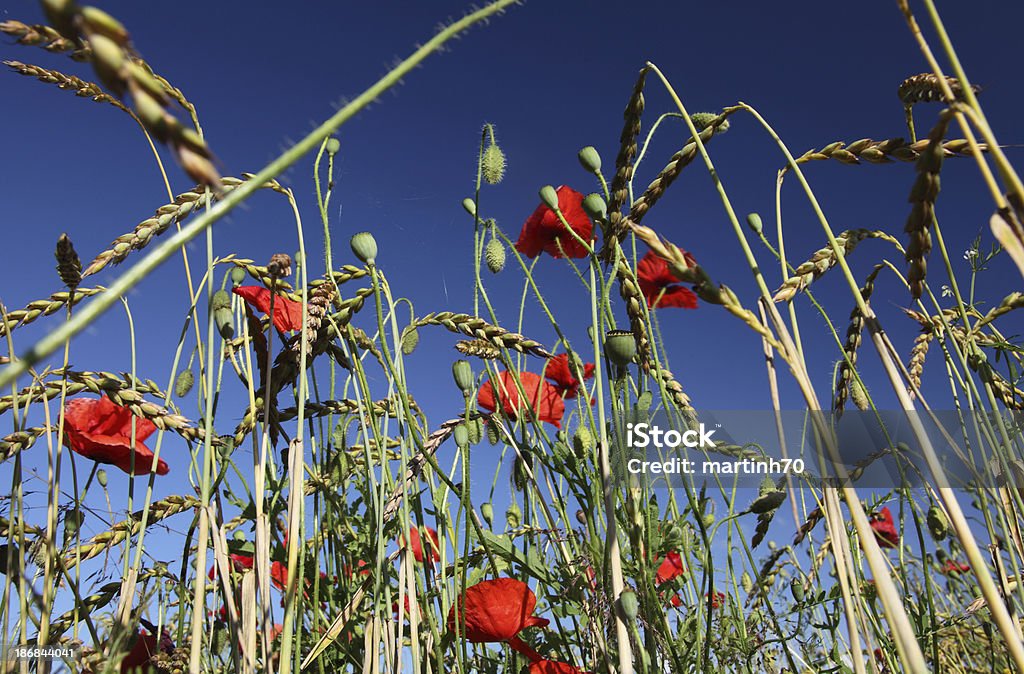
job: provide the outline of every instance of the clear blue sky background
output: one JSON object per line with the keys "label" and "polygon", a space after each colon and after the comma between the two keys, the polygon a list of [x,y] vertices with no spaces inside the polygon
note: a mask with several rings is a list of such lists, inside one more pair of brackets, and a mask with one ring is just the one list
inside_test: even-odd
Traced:
{"label": "clear blue sky background", "polygon": [[[336,263],[354,262],[346,242],[352,232],[371,229],[380,243],[379,263],[398,294],[411,298],[418,312],[472,309],[472,223],[459,204],[472,191],[481,124],[492,121],[509,162],[506,180],[482,194],[482,210],[515,239],[543,184],[568,184],[585,193],[598,188],[577,163],[576,150],[591,143],[599,149],[611,177],[624,107],[638,71],[648,58],[664,70],[691,111],[716,110],[742,99],[762,111],[796,155],[832,141],[906,136],[896,88],[905,77],[928,69],[894,3],[775,3],[585,2],[528,2],[464,36],[343,128],[332,210]],[[257,170],[430,36],[438,22],[464,13],[463,2],[295,3],[101,3],[127,25],[142,55],[197,105],[206,136],[228,175]],[[13,73],[0,76],[4,137],[0,176],[5,254],[0,299],[11,310],[59,289],[52,252],[59,233],[68,232],[85,261],[167,201],[146,142],[127,115]],[[674,371],[699,409],[763,408],[769,404],[760,341],[717,306],[659,312]],[[1024,4],[986,1],[939,3],[971,79],[985,86],[981,102],[1003,143],[1023,143],[1018,122],[1024,99],[1007,45],[1016,45]],[[753,308],[756,289],[707,173],[698,162],[688,168],[644,222],[694,254],[715,279],[732,287]],[[805,168],[834,228],[882,228],[902,238],[914,165],[851,166],[822,161]],[[759,210],[774,233],[774,173],[785,161],[753,119],[740,115],[709,147],[738,213]],[[175,257],[131,292],[140,374],[164,383],[187,304],[180,259]],[[262,193],[214,227],[215,250],[266,262],[272,253],[298,249],[290,212],[281,197]],[[991,204],[971,159],[959,159],[945,165],[939,211],[958,272],[967,274],[960,253],[979,232],[988,247]],[[409,361],[413,393],[437,423],[457,411],[460,398],[450,379],[452,334],[423,329],[420,350]],[[77,369],[127,370],[130,344],[123,310],[113,310],[74,342],[72,361]],[[564,263],[545,257],[537,267],[542,288],[580,348],[585,335],[582,289]],[[824,236],[792,178],[783,193],[788,252],[796,263],[824,244]],[[836,350],[807,301],[800,298],[805,344],[820,398],[827,402]],[[322,273],[320,226],[312,194],[311,156],[281,178],[295,189],[305,222],[312,275]],[[900,315],[910,296],[883,272],[874,305],[901,352],[908,353],[917,329]],[[682,124],[664,124],[635,180],[638,193],[685,139]],[[94,79],[88,66],[2,40],[0,55]],[[978,280],[978,296],[993,302],[1020,286],[1020,278],[1004,255]],[[837,272],[814,286],[842,334],[853,302]],[[522,279],[512,266],[490,282],[504,322],[514,322]],[[186,490],[180,440],[168,435],[162,452],[173,472],[158,481],[158,495]],[[867,242],[850,259],[858,279],[884,254],[903,268],[901,259],[885,243]],[[648,78],[644,131],[672,102],[655,78]],[[0,4],[0,19],[43,20],[36,3]],[[917,113],[918,133],[926,134],[941,106],[921,105]],[[57,319],[15,332],[19,351]],[[176,194],[193,185],[163,152]],[[940,371],[926,369],[926,385],[939,397],[946,386]],[[538,313],[528,321],[541,341],[554,342]],[[239,418],[226,406],[217,431],[230,432]],[[29,466],[45,467],[42,443],[25,456]],[[778,281],[772,257],[758,248],[762,268]],[[801,407],[802,401],[786,383],[784,406]],[[108,269],[88,283],[110,283],[119,271]],[[875,357],[866,346],[861,360],[876,374]],[[205,255],[198,241],[190,247],[195,262]],[[892,402],[878,378],[873,392]]]}

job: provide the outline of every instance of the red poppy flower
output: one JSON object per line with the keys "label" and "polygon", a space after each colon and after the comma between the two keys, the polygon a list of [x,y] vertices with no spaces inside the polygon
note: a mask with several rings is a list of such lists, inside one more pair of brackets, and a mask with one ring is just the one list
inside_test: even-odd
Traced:
{"label": "red poppy flower", "polygon": [[[274,312],[273,321],[275,326],[282,332],[301,329],[303,325],[302,320],[302,304],[278,294],[274,301]],[[271,290],[261,286],[242,286],[233,289],[233,293],[241,297],[253,308],[265,314],[269,314],[270,306]]]}
{"label": "red poppy flower", "polygon": [[590,674],[567,663],[547,660],[541,660],[531,664],[529,668],[529,674]]}
{"label": "red poppy flower", "polygon": [[680,554],[676,551],[670,551],[660,565],[656,573],[656,583],[661,584],[670,581],[684,574],[686,570],[682,563]]}
{"label": "red poppy flower", "polygon": [[[568,231],[557,214],[542,202],[525,222],[515,248],[526,257],[533,258],[545,251],[557,259],[564,255],[573,258],[584,258],[587,254],[586,249]],[[593,229],[592,223],[582,207],[583,195],[569,187],[564,185],[557,188],[558,206],[566,222],[583,241],[590,241]]]}
{"label": "red poppy flower", "polygon": [[898,546],[899,542],[899,533],[896,527],[889,507],[884,507],[872,516],[870,524],[875,533],[881,547],[894,548]]}
{"label": "red poppy flower", "polygon": [[[569,355],[564,353],[549,359],[544,370],[544,375],[564,398],[571,399],[577,396],[581,382],[576,379],[569,364]],[[593,363],[586,363],[583,367],[583,376],[584,380],[592,378],[594,373],[595,367]]]}
{"label": "red poppy flower", "polygon": [[707,596],[708,596],[712,610],[717,609],[723,606],[725,602],[726,596],[723,592],[717,591]]}
{"label": "red poppy flower", "polygon": [[[464,598],[461,594],[450,610],[447,623],[449,631],[455,632],[457,628],[467,640],[474,643],[508,642],[511,647],[535,662],[542,660],[541,656],[519,639],[517,635],[523,628],[535,626],[545,627],[550,621],[532,615],[537,598],[525,583],[511,578],[501,578],[481,582],[466,589]],[[456,606],[462,607],[456,616]]]}
{"label": "red poppy flower", "polygon": [[120,671],[124,674],[140,674],[144,672],[148,672],[152,657],[158,653],[160,649],[158,639],[155,635],[149,633],[145,630],[140,630],[131,649],[122,661]]}
{"label": "red poppy flower", "polygon": [[958,575],[961,573],[970,571],[970,565],[959,563],[951,559],[947,559],[942,569],[942,573],[948,575]]}
{"label": "red poppy flower", "polygon": [[[133,415],[130,410],[115,403],[105,397],[97,399],[78,398],[68,402],[65,408],[65,433],[64,444],[74,452],[100,463],[115,465],[127,473],[131,472],[132,449],[131,438],[131,426]],[[156,430],[155,424],[147,419],[136,418],[134,475],[145,475],[151,471],[154,454],[143,442]],[[160,458],[156,471],[160,476],[169,473],[169,466]]]}
{"label": "red poppy flower", "polygon": [[[245,570],[253,568],[254,560],[253,556],[236,553],[232,553],[228,556],[234,571],[240,573]],[[216,574],[216,565],[214,564],[209,570],[208,577],[212,580]]]}
{"label": "red poppy flower", "polygon": [[[519,379],[527,400],[539,420],[549,422],[559,428],[565,410],[564,403],[557,389],[534,373],[520,371]],[[514,377],[509,371],[502,371],[499,376],[500,381],[499,389],[503,410],[510,418],[515,419],[518,412],[526,407],[525,402],[520,400]],[[478,393],[478,405],[492,412],[496,411],[497,406],[494,388],[490,380],[483,384]]]}
{"label": "red poppy flower", "polygon": [[[421,541],[421,535],[418,527],[410,530],[409,542],[412,553],[416,561],[422,563],[424,560],[424,554]],[[428,540],[427,545],[430,555],[432,561],[440,562],[440,556],[439,552],[440,546],[437,532],[432,527],[424,527],[426,531]],[[404,536],[399,536],[399,545],[402,547],[406,546]]]}
{"label": "red poppy flower", "polygon": [[[648,303],[649,308],[670,307],[677,307],[691,309],[698,308],[697,296],[690,290],[679,284],[679,280],[671,273],[668,263],[649,250],[637,265],[637,279],[641,290]],[[689,263],[696,264],[689,253],[683,253]]]}
{"label": "red poppy flower", "polygon": [[272,584],[279,590],[284,591],[287,584],[288,570],[285,564],[275,560],[271,565],[270,574]]}

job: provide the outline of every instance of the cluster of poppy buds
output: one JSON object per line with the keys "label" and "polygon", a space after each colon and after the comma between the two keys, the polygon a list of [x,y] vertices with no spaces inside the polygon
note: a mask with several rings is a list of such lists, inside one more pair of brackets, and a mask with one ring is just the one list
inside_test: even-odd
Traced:
{"label": "cluster of poppy buds", "polygon": [[150,134],[171,148],[184,171],[198,183],[220,192],[220,175],[214,167],[210,150],[198,133],[186,127],[175,117],[168,112],[169,98],[165,86],[153,76],[132,49],[128,32],[118,20],[98,8],[78,5],[74,0],[42,0],[43,9],[56,30],[73,42],[87,41],[91,49],[91,61],[96,74],[111,93],[122,99],[127,91],[131,94],[136,116]]}

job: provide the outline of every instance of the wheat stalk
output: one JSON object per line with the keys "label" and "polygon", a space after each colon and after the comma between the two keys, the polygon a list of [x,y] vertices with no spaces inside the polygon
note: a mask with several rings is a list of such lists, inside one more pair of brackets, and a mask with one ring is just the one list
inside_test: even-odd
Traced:
{"label": "wheat stalk", "polygon": [[[910,162],[918,160],[921,154],[928,146],[930,140],[924,139],[910,143],[901,138],[894,138],[880,141],[864,138],[847,145],[839,140],[819,149],[812,149],[795,159],[796,165],[814,161],[834,160],[846,164],[858,164],[862,161],[875,164],[889,163],[893,161]],[[965,139],[952,139],[941,143],[941,151],[945,157],[970,157],[971,153],[969,142]],[[982,144],[978,147],[984,152],[988,148]],[[788,163],[783,172],[790,170]]]}
{"label": "wheat stalk", "polygon": [[5,317],[7,321],[0,321],[0,337],[5,336],[8,331],[31,323],[41,317],[51,315],[59,311],[69,304],[74,307],[83,299],[104,292],[107,288],[100,286],[92,288],[76,288],[73,294],[66,291],[55,292],[47,298],[30,302],[24,309],[8,312]]}
{"label": "wheat stalk", "polygon": [[74,92],[76,96],[88,98],[95,102],[110,104],[131,115],[133,114],[128,107],[115,98],[104,91],[95,83],[83,80],[77,77],[35,65],[6,60],[2,63],[21,75],[35,78],[43,82],[54,84],[61,89]]}
{"label": "wheat stalk", "polygon": [[[864,316],[858,305],[851,312],[843,351],[845,355],[839,365],[834,386],[833,409],[838,417],[842,415],[856,365],[859,347],[862,340],[862,333],[865,321]],[[875,280],[879,272],[883,269],[885,265],[879,264],[874,267],[873,271],[869,274],[860,290],[865,306],[873,293]]]}
{"label": "wheat stalk", "polygon": [[[773,297],[774,302],[789,301],[798,293],[803,290],[837,264],[837,258],[831,246],[827,246],[816,251],[809,259],[798,266],[793,273],[776,291]],[[866,239],[875,238],[899,245],[897,240],[885,232],[878,230],[855,229],[845,231],[836,236],[837,243],[841,246],[845,256],[849,255],[859,243]]]}
{"label": "wheat stalk", "polygon": [[480,318],[469,315],[446,311],[428,314],[416,320],[413,324],[418,327],[429,325],[439,325],[452,332],[461,334],[490,343],[499,348],[508,348],[525,354],[537,356],[543,358],[551,358],[552,354],[544,349],[539,343],[495,325],[490,324]]}
{"label": "wheat stalk", "polygon": [[607,261],[614,252],[612,241],[619,242],[629,229],[622,223],[623,216],[620,210],[629,198],[629,185],[632,179],[634,170],[633,162],[638,151],[637,138],[641,129],[641,119],[645,105],[643,90],[649,68],[645,66],[640,71],[635,85],[623,114],[624,123],[620,138],[620,146],[615,163],[616,171],[609,189],[609,199],[607,204],[608,226],[600,256]]}
{"label": "wheat stalk", "polygon": [[[898,96],[907,107],[922,102],[936,102],[945,100],[945,95],[939,77],[933,73],[929,72],[912,76],[904,80],[898,88]],[[948,76],[943,79],[956,100],[963,101],[965,96],[960,80]],[[976,94],[981,91],[981,87],[973,84],[970,89]],[[949,103],[954,101],[945,101]]]}
{"label": "wheat stalk", "polygon": [[940,189],[939,175],[944,155],[941,147],[942,141],[952,117],[952,112],[947,110],[940,117],[939,121],[929,133],[928,144],[918,160],[916,167],[918,174],[910,194],[909,200],[913,205],[905,225],[905,231],[909,236],[905,257],[909,264],[907,278],[913,299],[917,299],[922,295],[927,268],[926,258],[931,248],[931,236],[930,229],[934,216],[934,205]]}

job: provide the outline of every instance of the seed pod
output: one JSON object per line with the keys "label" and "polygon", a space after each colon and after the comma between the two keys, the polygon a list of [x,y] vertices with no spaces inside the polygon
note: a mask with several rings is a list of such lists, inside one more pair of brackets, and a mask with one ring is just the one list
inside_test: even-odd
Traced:
{"label": "seed pod", "polygon": [[353,252],[359,260],[368,265],[373,266],[378,252],[377,244],[372,234],[368,232],[362,232],[354,235],[350,241],[350,245]]}
{"label": "seed pod", "polygon": [[194,383],[194,376],[191,369],[185,369],[178,374],[175,383],[175,395],[180,398],[181,398],[187,395],[191,389]]}
{"label": "seed pod", "polygon": [[755,212],[747,214],[746,218],[748,226],[755,234],[760,235],[763,229],[763,224],[760,215]]}
{"label": "seed pod", "polygon": [[107,473],[104,469],[99,469],[97,472],[97,480],[101,486],[101,487],[106,488],[108,482],[108,478]]}
{"label": "seed pod", "polygon": [[475,388],[475,378],[472,367],[468,361],[459,359],[453,365],[452,370],[454,379],[457,386],[465,396],[469,396]]}
{"label": "seed pod", "polygon": [[494,512],[493,508],[493,504],[490,502],[486,502],[481,505],[481,515],[484,520],[489,526],[492,525]]}
{"label": "seed pod", "polygon": [[550,185],[546,185],[540,189],[539,194],[541,201],[553,211],[559,211],[558,199],[556,190]]}
{"label": "seed pod", "polygon": [[598,193],[591,193],[584,198],[582,205],[585,212],[592,220],[600,222],[606,220],[607,216],[607,205],[603,198]]}
{"label": "seed pod", "polygon": [[241,285],[244,281],[246,277],[246,272],[244,268],[240,267],[236,267],[231,271],[230,278],[233,286],[237,287]]}
{"label": "seed pod", "polygon": [[292,272],[292,259],[288,254],[282,253],[275,253],[271,258],[267,265],[268,273],[275,278],[282,278],[290,276]]}
{"label": "seed pod", "polygon": [[588,520],[586,513],[583,509],[578,509],[576,513],[576,518],[579,523],[584,526],[587,526]]}
{"label": "seed pod", "polygon": [[217,290],[212,297],[210,305],[212,310],[215,311],[219,309],[231,309],[231,295],[223,290]]}
{"label": "seed pod", "polygon": [[465,449],[469,447],[469,434],[465,424],[460,424],[453,430],[453,435],[456,445],[461,449]]}
{"label": "seed pod", "polygon": [[597,150],[592,146],[587,146],[578,151],[578,158],[583,168],[596,176],[600,175],[601,165],[601,158]]}
{"label": "seed pod", "polygon": [[491,272],[496,274],[503,270],[506,260],[506,253],[504,245],[496,238],[492,237],[485,248],[484,254],[486,265]]}
{"label": "seed pod", "polygon": [[636,620],[639,610],[639,603],[636,593],[632,589],[626,588],[619,594],[619,604],[623,614],[628,620]]}
{"label": "seed pod", "polygon": [[468,197],[462,200],[462,205],[469,215],[475,218],[476,216],[476,205],[474,200]]}
{"label": "seed pod", "polygon": [[753,580],[749,573],[744,571],[741,577],[741,586],[746,593],[750,593],[753,588]]}
{"label": "seed pod", "polygon": [[336,137],[331,137],[327,139],[325,146],[326,152],[330,155],[335,155],[339,151],[340,147],[340,142]]}
{"label": "seed pod", "polygon": [[413,353],[419,341],[419,336],[418,329],[412,326],[403,332],[401,340],[401,350],[403,354],[407,356]]}
{"label": "seed pod", "polygon": [[630,363],[636,355],[637,349],[636,341],[632,332],[623,330],[614,330],[607,333],[605,337],[605,352],[609,359],[616,365],[620,367],[624,367]]}
{"label": "seed pod", "polygon": [[949,532],[949,523],[943,510],[937,505],[932,505],[929,509],[926,517],[927,525],[932,536],[935,541],[941,541],[945,539]]}
{"label": "seed pod", "polygon": [[522,514],[520,508],[513,502],[506,511],[505,516],[508,527],[513,529],[518,528],[521,524],[521,518]]}
{"label": "seed pod", "polygon": [[491,143],[484,151],[481,164],[481,171],[484,179],[488,184],[497,185],[503,178],[506,166],[506,159],[504,153],[497,144]]}

